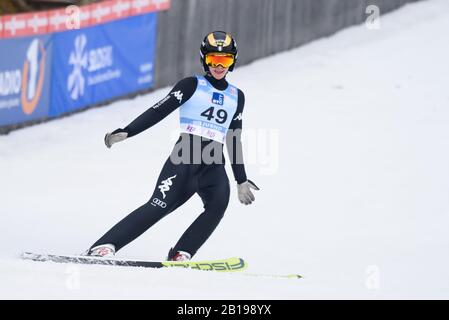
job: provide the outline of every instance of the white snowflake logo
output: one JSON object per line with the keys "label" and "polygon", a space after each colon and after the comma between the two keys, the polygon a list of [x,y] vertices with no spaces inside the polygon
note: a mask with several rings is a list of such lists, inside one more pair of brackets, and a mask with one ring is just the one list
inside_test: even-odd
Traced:
{"label": "white snowflake logo", "polygon": [[84,95],[85,81],[82,71],[83,68],[87,68],[88,60],[87,53],[84,51],[87,43],[87,39],[85,35],[81,34],[75,38],[74,44],[75,46],[75,50],[71,52],[69,59],[69,64],[74,66],[71,74],[70,74],[68,78],[67,87],[68,91],[70,91],[70,95],[73,100],[77,100],[80,96]]}

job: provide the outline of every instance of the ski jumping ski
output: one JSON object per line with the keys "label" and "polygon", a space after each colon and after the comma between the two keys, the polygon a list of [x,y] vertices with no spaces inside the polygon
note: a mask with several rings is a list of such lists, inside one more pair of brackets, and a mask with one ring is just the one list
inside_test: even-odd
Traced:
{"label": "ski jumping ski", "polygon": [[[132,267],[155,268],[163,268],[178,267],[205,271],[228,272],[239,272],[247,269],[248,265],[246,261],[241,258],[237,257],[215,260],[193,261],[184,261],[180,262],[170,261],[148,261],[121,259],[115,259],[95,257],[79,255],[62,255],[42,254],[27,252],[21,254],[21,259],[42,262],[66,263],[77,264],[98,265],[117,266]],[[298,274],[268,274],[246,273],[240,273],[246,276],[270,278],[287,279],[299,279],[304,278]]]}
{"label": "ski jumping ski", "polygon": [[22,259],[44,262],[50,261],[60,263],[86,264],[134,267],[154,268],[175,267],[180,267],[207,271],[230,272],[241,271],[247,268],[247,264],[243,259],[235,257],[218,260],[194,261],[184,261],[180,262],[170,261],[150,261],[128,260],[103,258],[87,256],[55,255],[24,252],[21,256]]}

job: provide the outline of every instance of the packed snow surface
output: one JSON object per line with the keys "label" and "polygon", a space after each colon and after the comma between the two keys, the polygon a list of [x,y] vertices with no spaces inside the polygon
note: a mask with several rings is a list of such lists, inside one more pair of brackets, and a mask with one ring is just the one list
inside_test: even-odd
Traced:
{"label": "packed snow surface", "polygon": [[[250,206],[240,205],[233,182],[230,204],[224,218],[216,231],[194,258],[198,260],[241,256],[249,262],[248,273],[279,274],[300,273],[305,278],[298,280],[173,269],[151,269],[42,263],[20,260],[21,251],[67,254],[80,254],[119,220],[149,199],[163,164],[177,138],[178,112],[172,114],[158,125],[139,135],[107,149],[103,143],[104,133],[127,124],[168,93],[168,87],[131,100],[123,100],[58,120],[16,131],[0,138],[0,298],[89,299],[275,299],[354,298],[367,299],[426,298],[449,298],[449,50],[449,0],[433,0],[411,4],[381,18],[380,30],[372,30],[363,25],[352,27],[303,47],[269,57],[239,68],[227,78],[246,93],[246,103],[243,120],[245,157],[248,176],[262,188],[256,194],[256,202]],[[161,260],[203,208],[199,196],[195,197],[118,253],[118,257]]]}

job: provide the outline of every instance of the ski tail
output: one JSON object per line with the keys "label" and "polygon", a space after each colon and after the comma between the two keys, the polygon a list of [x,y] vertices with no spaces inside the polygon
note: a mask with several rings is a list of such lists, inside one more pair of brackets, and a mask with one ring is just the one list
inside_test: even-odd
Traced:
{"label": "ski tail", "polygon": [[63,255],[41,254],[36,253],[24,252],[21,256],[22,259],[43,262],[67,263],[78,264],[101,265],[122,266],[135,267],[139,267],[160,268],[164,267],[161,262],[140,261],[136,260],[125,260],[113,259],[97,257],[77,255],[72,256],[70,255]]}

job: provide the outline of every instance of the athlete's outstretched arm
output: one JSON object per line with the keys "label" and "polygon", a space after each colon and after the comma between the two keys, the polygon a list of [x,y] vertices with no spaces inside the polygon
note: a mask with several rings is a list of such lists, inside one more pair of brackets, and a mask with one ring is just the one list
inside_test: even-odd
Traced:
{"label": "athlete's outstretched arm", "polygon": [[247,179],[245,168],[243,160],[243,150],[241,141],[242,123],[242,118],[245,101],[245,97],[243,92],[239,88],[238,93],[238,104],[237,109],[234,115],[229,128],[226,138],[226,142],[229,159],[230,159],[234,177],[238,184],[245,182]]}
{"label": "athlete's outstretched arm", "polygon": [[110,133],[107,133],[105,137],[105,145],[109,148],[115,143],[136,135],[146,130],[156,124],[182,105],[184,103],[191,98],[195,91],[197,86],[197,77],[187,77],[178,82],[172,89],[168,95],[161,100],[139,116],[127,126],[124,128],[117,129]]}
{"label": "athlete's outstretched arm", "polygon": [[241,203],[246,204],[250,204],[256,199],[250,189],[259,190],[259,189],[252,181],[247,179],[243,158],[243,150],[241,141],[242,125],[242,118],[245,101],[245,97],[242,91],[238,90],[238,105],[226,137],[226,145],[234,176],[238,186],[238,196]]}

